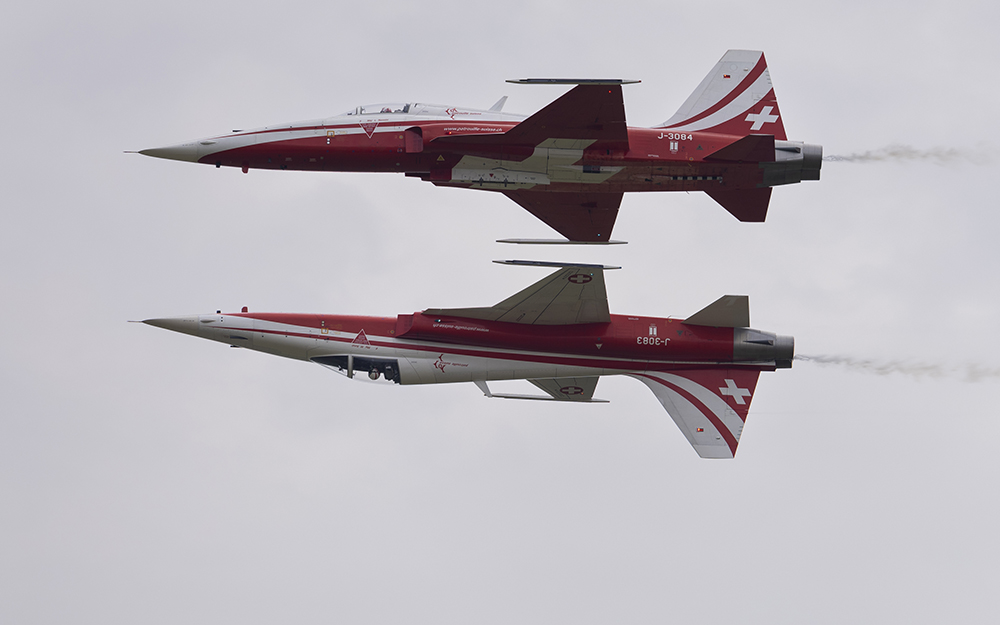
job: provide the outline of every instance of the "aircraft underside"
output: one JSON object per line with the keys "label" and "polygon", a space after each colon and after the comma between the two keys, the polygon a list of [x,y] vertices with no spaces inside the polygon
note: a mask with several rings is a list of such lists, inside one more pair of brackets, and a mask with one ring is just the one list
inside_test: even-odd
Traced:
{"label": "aircraft underside", "polygon": [[429,128],[396,128],[368,134],[353,128],[332,129],[325,127],[296,129],[294,138],[281,139],[262,133],[238,148],[212,152],[212,145],[200,147],[200,162],[243,169],[402,173],[437,185],[502,192],[568,239],[583,242],[608,242],[624,192],[704,191],[741,221],[764,221],[770,200],[770,187],[819,178],[820,147],[779,140],[768,134],[742,137],[704,133],[673,134],[654,129],[629,129],[627,152],[612,144],[576,139],[548,139],[534,146],[494,145],[494,135],[441,135],[430,141],[422,140]]}

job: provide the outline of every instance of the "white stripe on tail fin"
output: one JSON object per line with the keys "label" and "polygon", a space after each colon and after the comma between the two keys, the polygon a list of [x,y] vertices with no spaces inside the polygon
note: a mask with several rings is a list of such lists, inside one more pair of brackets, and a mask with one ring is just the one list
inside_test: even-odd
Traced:
{"label": "white stripe on tail fin", "polygon": [[630,375],[645,383],[652,391],[701,458],[734,458],[760,372],[751,370],[730,369],[716,370],[708,369],[665,372],[648,372]]}
{"label": "white stripe on tail fin", "polygon": [[769,134],[780,140],[787,140],[764,55],[762,51],[730,50],[721,59],[674,115],[660,126],[682,132],[708,131],[739,136],[754,134]]}

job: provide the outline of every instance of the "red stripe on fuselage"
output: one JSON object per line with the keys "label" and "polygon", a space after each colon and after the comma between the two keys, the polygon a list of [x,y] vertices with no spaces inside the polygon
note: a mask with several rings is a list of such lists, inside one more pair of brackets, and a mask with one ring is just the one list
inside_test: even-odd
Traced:
{"label": "red stripe on fuselage", "polygon": [[[450,354],[484,358],[490,358],[586,367],[614,369],[629,371],[640,371],[648,368],[649,362],[642,360],[636,361],[630,360],[588,359],[584,357],[575,357],[515,352],[500,352],[487,349],[477,349],[463,348],[447,344],[419,344],[400,339],[389,338],[381,340],[366,332],[370,345],[392,349],[428,352],[445,352]],[[274,335],[350,344],[355,340],[355,336],[341,337],[281,330],[234,328],[215,326],[215,329],[235,331],[250,331],[254,333]],[[681,366],[685,369],[690,369],[700,363],[669,363],[675,366]]]}
{"label": "red stripe on fuselage", "polygon": [[[387,119],[369,120],[378,125],[372,133],[377,134],[391,132],[401,132],[408,128],[419,127],[424,130],[440,130],[435,134],[430,134],[424,141],[429,141],[437,136],[492,134],[503,134],[496,132],[482,132],[477,130],[485,125],[503,128],[503,133],[516,126],[520,122],[496,122],[482,121],[474,122],[436,119],[403,121]],[[296,126],[271,128],[211,137],[212,140],[266,135],[274,133],[301,132],[324,130],[356,130],[360,134],[366,134],[360,122],[350,122],[326,125]],[[434,126],[449,127],[438,129]]]}
{"label": "red stripe on fuselage", "polygon": [[448,315],[432,316],[421,313],[391,317],[375,317],[282,313],[240,313],[238,316],[303,328],[333,330],[355,334],[363,329],[368,334],[436,344],[452,344],[464,347],[510,350],[532,353],[562,354],[633,361],[710,362],[729,362],[733,355],[733,329],[689,326],[675,319],[612,315],[609,323],[559,325],[534,325],[472,319]]}
{"label": "red stripe on fuselage", "polygon": [[[629,371],[660,371],[746,367],[756,370],[774,370],[773,366],[754,364],[742,364],[703,353],[700,358],[688,359],[637,358],[626,356],[618,357],[544,352],[536,349],[531,351],[497,351],[502,347],[494,346],[473,347],[439,342],[416,343],[411,339],[391,337],[387,327],[395,328],[395,323],[389,326],[391,318],[357,317],[340,317],[341,320],[352,320],[360,323],[357,328],[336,329],[332,326],[320,326],[321,315],[243,313],[229,315],[286,324],[289,317],[312,322],[317,325],[294,324],[304,327],[329,330],[356,335],[364,324],[371,345],[384,348],[427,352],[446,351],[453,354],[474,357],[499,359]],[[354,336],[341,337],[297,331],[291,328],[287,330],[254,328],[251,332],[349,344],[354,341]],[[248,328],[228,328],[218,325],[218,329],[248,331]],[[375,331],[373,322],[380,322],[381,328]]]}

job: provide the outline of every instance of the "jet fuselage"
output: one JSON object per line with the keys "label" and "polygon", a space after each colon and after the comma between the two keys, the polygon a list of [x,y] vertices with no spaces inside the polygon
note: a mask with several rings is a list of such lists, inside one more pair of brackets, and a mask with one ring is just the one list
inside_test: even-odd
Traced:
{"label": "jet fuselage", "polygon": [[[760,372],[791,367],[794,354],[794,339],[751,329],[747,296],[726,295],[684,319],[615,315],[609,313],[603,265],[507,260],[506,265],[556,267],[556,271],[490,307],[429,308],[417,313],[386,317],[248,312],[149,319],[147,324],[228,344],[319,364],[353,378],[356,373],[402,385],[473,382],[489,397],[576,402],[603,402],[593,397],[600,376],[626,374],[648,385],[700,456],[708,458],[734,458]],[[498,380],[526,380],[546,393],[542,396],[493,394],[487,383]]]}
{"label": "jet fuselage", "polygon": [[[595,141],[554,138],[535,146],[483,143],[482,135],[506,133],[517,126],[520,116],[464,108],[411,106],[452,111],[446,115],[417,115],[406,113],[352,114],[230,133],[169,147],[143,150],[143,154],[226,167],[249,169],[355,172],[395,172],[417,177],[437,184],[494,190],[532,189],[548,191],[617,193],[651,191],[707,191],[719,189],[750,189],[819,178],[820,148],[799,142],[775,141],[772,164],[762,166],[758,160],[714,162],[708,157],[744,137],[708,132],[674,132],[661,128],[627,127],[627,150],[591,147]],[[448,143],[434,143],[440,137],[449,137]]]}
{"label": "jet fuselage", "polygon": [[140,151],[146,155],[243,169],[402,173],[440,185],[500,191],[574,243],[608,243],[625,192],[703,191],[741,221],[764,222],[774,186],[820,179],[822,147],[788,140],[762,51],[731,50],[722,58],[672,118],[653,128],[627,126],[622,89],[627,80],[526,79],[512,82],[576,85],[530,117],[501,112],[506,96],[489,110],[411,103],[358,106],[342,115],[221,135],[187,143]]}
{"label": "jet fuselage", "polygon": [[315,362],[348,371],[348,356],[352,356],[351,371],[370,372],[373,368],[385,375],[385,365],[391,366],[386,378],[401,384],[417,384],[493,380],[593,376],[650,371],[689,370],[727,365],[759,372],[790,366],[794,351],[791,338],[745,328],[722,328],[688,325],[679,319],[613,315],[610,322],[562,326],[543,326],[428,315],[420,312],[393,318],[335,315],[274,313],[239,313],[190,316],[146,320],[150,325],[289,358]]}

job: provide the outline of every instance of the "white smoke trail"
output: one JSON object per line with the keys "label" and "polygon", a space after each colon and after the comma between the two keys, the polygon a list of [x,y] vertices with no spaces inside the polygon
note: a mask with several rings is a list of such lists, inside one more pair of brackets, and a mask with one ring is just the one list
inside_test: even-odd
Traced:
{"label": "white smoke trail", "polygon": [[991,368],[975,363],[969,363],[961,365],[951,365],[931,363],[916,363],[897,360],[882,361],[873,359],[863,359],[833,355],[796,355],[794,359],[818,364],[840,366],[863,372],[879,375],[899,374],[919,378],[925,377],[938,378],[961,378],[968,382],[979,382],[1000,381],[1000,367]]}
{"label": "white smoke trail", "polygon": [[824,156],[823,161],[837,161],[861,163],[879,162],[930,161],[942,164],[964,161],[985,164],[993,161],[990,152],[984,148],[969,150],[961,150],[954,148],[943,148],[937,147],[925,150],[918,149],[911,146],[895,144],[876,149],[844,155],[832,155]]}

